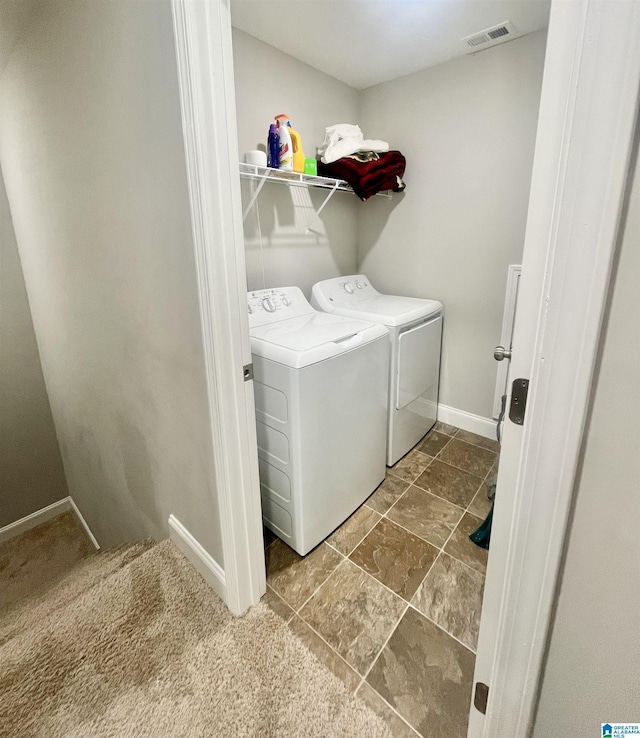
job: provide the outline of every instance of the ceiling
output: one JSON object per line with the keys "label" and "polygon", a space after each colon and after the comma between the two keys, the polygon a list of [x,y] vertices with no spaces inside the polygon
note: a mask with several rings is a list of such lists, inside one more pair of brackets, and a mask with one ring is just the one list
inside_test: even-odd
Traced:
{"label": "ceiling", "polygon": [[460,39],[489,27],[510,20],[520,36],[547,26],[551,0],[231,0],[233,26],[359,90],[435,65],[469,52]]}

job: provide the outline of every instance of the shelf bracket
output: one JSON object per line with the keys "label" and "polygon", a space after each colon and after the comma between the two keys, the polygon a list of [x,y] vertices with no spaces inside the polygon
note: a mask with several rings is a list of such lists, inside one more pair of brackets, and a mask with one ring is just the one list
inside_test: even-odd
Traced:
{"label": "shelf bracket", "polygon": [[[353,189],[346,181],[327,177],[310,175],[294,172],[284,172],[270,168],[257,165],[249,165],[240,161],[239,168],[240,176],[245,179],[250,179],[254,184],[258,182],[249,202],[243,212],[243,221],[245,221],[255,204],[266,181],[269,180],[292,186],[301,186],[307,188],[313,188],[330,189],[329,193],[315,213],[313,218],[318,218],[337,190],[354,193]],[[391,192],[380,192],[375,194],[391,198]],[[311,232],[318,233],[307,226],[306,231],[307,235]]]}
{"label": "shelf bracket", "polygon": [[330,200],[335,193],[338,188],[340,184],[340,181],[336,181],[333,187],[325,199],[316,212],[316,217],[318,217]]}
{"label": "shelf bracket", "polygon": [[[319,218],[320,214],[328,203],[337,190],[340,184],[340,180],[337,180],[323,202],[320,206],[315,213],[315,218]],[[309,235],[310,232],[315,232],[311,228],[307,227],[306,231],[306,235]]]}
{"label": "shelf bracket", "polygon": [[248,215],[256,201],[268,177],[268,170],[265,174],[260,176],[260,180],[248,204],[243,213],[243,221],[245,221]]}

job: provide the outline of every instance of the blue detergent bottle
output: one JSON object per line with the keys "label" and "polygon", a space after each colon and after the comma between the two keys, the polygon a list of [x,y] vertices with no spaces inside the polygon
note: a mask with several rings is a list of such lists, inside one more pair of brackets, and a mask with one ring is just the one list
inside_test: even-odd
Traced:
{"label": "blue detergent bottle", "polygon": [[271,124],[269,128],[267,150],[267,166],[275,169],[279,168],[279,160],[280,156],[279,149],[279,138],[278,129],[276,124]]}

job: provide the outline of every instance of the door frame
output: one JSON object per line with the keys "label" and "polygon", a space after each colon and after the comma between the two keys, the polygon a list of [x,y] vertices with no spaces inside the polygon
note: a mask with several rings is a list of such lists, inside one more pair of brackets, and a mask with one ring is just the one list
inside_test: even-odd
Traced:
{"label": "door frame", "polygon": [[231,611],[238,615],[257,602],[266,590],[266,581],[254,406],[253,381],[245,381],[244,370],[251,362],[246,296],[247,292],[240,190],[230,12],[228,3],[223,0],[171,0],[186,164],[205,364],[213,462],[222,536],[224,581],[218,591]]}
{"label": "door frame", "polygon": [[[638,98],[638,72],[640,68],[640,15],[636,4],[553,0],[543,90],[548,100],[538,132],[526,245],[545,249],[541,273],[529,276],[523,271],[523,292],[528,282],[536,313],[528,316],[534,349],[529,376],[532,382],[509,524],[502,532],[495,526],[492,548],[504,549],[504,565],[489,566],[487,585],[501,601],[495,643],[483,645],[483,622],[480,637],[481,648],[490,648],[491,686],[486,717],[479,722],[473,712],[468,736],[524,738],[530,730],[566,531],[568,514],[621,209]],[[172,0],[189,186],[195,243],[215,461],[220,505],[229,607],[238,614],[256,601],[265,589],[252,383],[242,381],[242,365],[250,362],[243,241],[229,0]],[[538,590],[520,586],[526,565],[527,581],[535,582]],[[553,105],[552,95],[560,95],[564,105]],[[516,327],[525,320],[524,310],[516,317]],[[554,509],[552,525],[545,517]]]}
{"label": "door frame", "polygon": [[490,686],[486,716],[471,706],[468,738],[527,738],[532,729],[556,594],[598,346],[625,195],[637,113],[640,84],[640,4],[584,0],[569,2],[553,0],[550,22],[513,345],[510,378],[530,379],[524,427],[506,421],[497,483],[495,512],[474,680]]}

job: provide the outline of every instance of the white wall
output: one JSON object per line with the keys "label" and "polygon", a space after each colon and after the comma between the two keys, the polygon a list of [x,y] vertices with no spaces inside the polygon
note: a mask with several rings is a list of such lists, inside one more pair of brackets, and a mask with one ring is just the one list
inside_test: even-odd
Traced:
{"label": "white wall", "polygon": [[0,480],[0,528],[67,496],[68,492],[44,380],[12,221],[2,175],[0,170]]}
{"label": "white wall", "polygon": [[[292,188],[274,183],[267,183],[259,196],[257,205],[245,222],[248,289],[293,285],[301,287],[308,296],[315,281],[353,272],[356,268],[357,202],[353,194],[337,193],[318,219],[313,215],[326,196],[326,191]],[[292,125],[301,135],[305,154],[313,158],[324,137],[324,127],[341,122],[356,122],[358,117],[358,91],[233,28],[234,66],[238,124],[239,155],[242,162],[246,151],[265,146],[269,126],[276,114],[284,113],[290,116]],[[243,206],[249,202],[251,183],[243,182]],[[306,234],[307,226],[315,232]]]}
{"label": "white wall", "polygon": [[638,722],[640,718],[638,692],[640,681],[640,630],[637,623],[640,611],[640,460],[638,454],[640,435],[638,420],[640,413],[640,343],[637,338],[640,320],[640,171],[637,167],[608,316],[600,351],[601,362],[593,390],[591,415],[586,434],[565,561],[533,738],[547,738],[552,735],[580,736],[599,735],[601,722]]}
{"label": "white wall", "polygon": [[50,0],[15,49],[0,80],[0,154],[45,377],[70,492],[103,546],[143,537],[166,537],[168,515],[173,513],[221,564],[222,549],[208,426],[206,390],[170,7],[168,0],[149,2]]}
{"label": "white wall", "polygon": [[366,136],[386,140],[407,157],[406,192],[390,201],[379,198],[359,206],[358,251],[359,268],[383,292],[439,299],[445,307],[440,403],[490,418],[497,372],[492,349],[499,343],[508,265],[521,261],[545,48],[546,32],[540,32],[362,91],[360,122]]}

